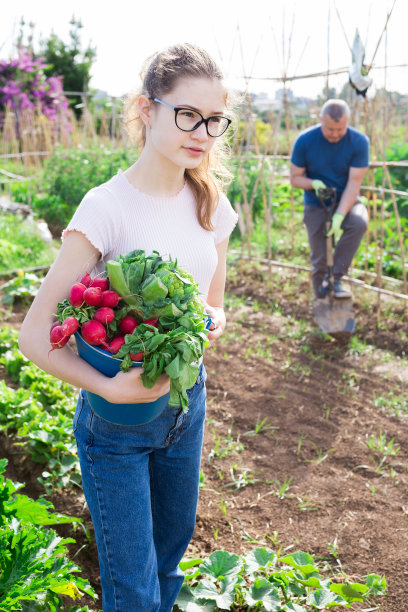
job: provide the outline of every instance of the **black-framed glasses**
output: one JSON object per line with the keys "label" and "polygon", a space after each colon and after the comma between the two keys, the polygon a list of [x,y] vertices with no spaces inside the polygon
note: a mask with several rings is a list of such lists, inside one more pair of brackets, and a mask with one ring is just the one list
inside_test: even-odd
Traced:
{"label": "black-framed glasses", "polygon": [[153,98],[153,102],[157,102],[174,110],[175,112],[175,121],[176,125],[180,130],[188,132],[196,130],[203,122],[205,124],[208,135],[212,137],[219,137],[225,132],[231,123],[231,120],[225,117],[216,115],[205,118],[197,111],[183,107],[175,107],[157,98]]}

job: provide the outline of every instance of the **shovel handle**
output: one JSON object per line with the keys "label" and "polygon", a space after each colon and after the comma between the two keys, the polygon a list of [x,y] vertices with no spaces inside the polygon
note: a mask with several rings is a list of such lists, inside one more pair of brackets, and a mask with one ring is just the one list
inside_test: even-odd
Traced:
{"label": "shovel handle", "polygon": [[327,236],[327,234],[329,231],[331,226],[331,222],[330,221],[326,221],[325,226],[326,232],[326,262],[329,269],[329,273],[332,268],[333,268],[334,262],[333,249],[334,243],[333,236]]}

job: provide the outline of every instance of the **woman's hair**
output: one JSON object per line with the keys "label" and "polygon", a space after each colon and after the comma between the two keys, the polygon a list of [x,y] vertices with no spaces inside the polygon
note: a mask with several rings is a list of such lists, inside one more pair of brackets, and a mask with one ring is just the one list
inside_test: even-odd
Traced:
{"label": "woman's hair", "polygon": [[[129,94],[124,98],[123,123],[130,140],[136,141],[141,150],[144,146],[146,141],[146,128],[139,115],[138,108],[138,98],[142,94],[149,98],[162,98],[164,94],[171,92],[176,86],[179,79],[187,77],[216,79],[221,81],[223,77],[221,70],[207,52],[196,45],[186,43],[169,47],[147,59],[141,73],[142,85],[140,90]],[[225,140],[218,137],[215,144],[196,169],[185,169],[185,177],[193,192],[197,203],[197,217],[200,224],[205,230],[212,230],[211,217],[218,203],[219,192],[231,179],[231,174],[224,164],[223,159],[225,155]],[[226,90],[226,106],[228,106],[228,94]]]}

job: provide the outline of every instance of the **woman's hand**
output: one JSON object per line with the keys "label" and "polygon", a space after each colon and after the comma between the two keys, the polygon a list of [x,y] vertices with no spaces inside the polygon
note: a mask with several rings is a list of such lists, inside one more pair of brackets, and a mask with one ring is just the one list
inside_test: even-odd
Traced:
{"label": "woman's hand", "polygon": [[209,315],[212,319],[212,323],[209,329],[208,336],[210,342],[215,340],[219,338],[222,334],[225,328],[226,324],[226,318],[224,310],[222,307],[214,307],[207,304],[205,306],[205,313]]}
{"label": "woman's hand", "polygon": [[119,372],[112,378],[106,378],[106,382],[101,390],[99,394],[111,403],[124,404],[151,402],[168,393],[170,389],[170,377],[166,374],[162,374],[154,386],[150,389],[145,388],[141,380],[141,375],[143,372],[143,367],[133,367],[127,372]]}

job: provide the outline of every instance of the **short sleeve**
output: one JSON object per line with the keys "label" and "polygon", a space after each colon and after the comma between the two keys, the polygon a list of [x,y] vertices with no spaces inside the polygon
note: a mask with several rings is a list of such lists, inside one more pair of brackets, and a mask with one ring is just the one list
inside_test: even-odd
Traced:
{"label": "short sleeve", "polygon": [[296,166],[300,168],[304,168],[307,166],[305,152],[304,139],[301,134],[296,140],[293,148],[290,161]]}
{"label": "short sleeve", "polygon": [[215,244],[219,244],[229,236],[233,230],[238,220],[238,215],[225,195],[226,194],[220,193],[218,205],[212,219],[212,222],[215,229]]}
{"label": "short sleeve", "polygon": [[115,222],[115,199],[108,189],[101,186],[91,189],[84,197],[79,205],[67,227],[62,231],[62,241],[68,232],[74,230],[78,231],[84,234],[94,247],[100,251],[102,258],[111,251],[115,243],[117,225]]}
{"label": "short sleeve", "polygon": [[364,134],[359,134],[359,137],[355,145],[353,155],[351,161],[350,166],[356,168],[363,168],[369,166],[369,155],[370,143],[368,137]]}

